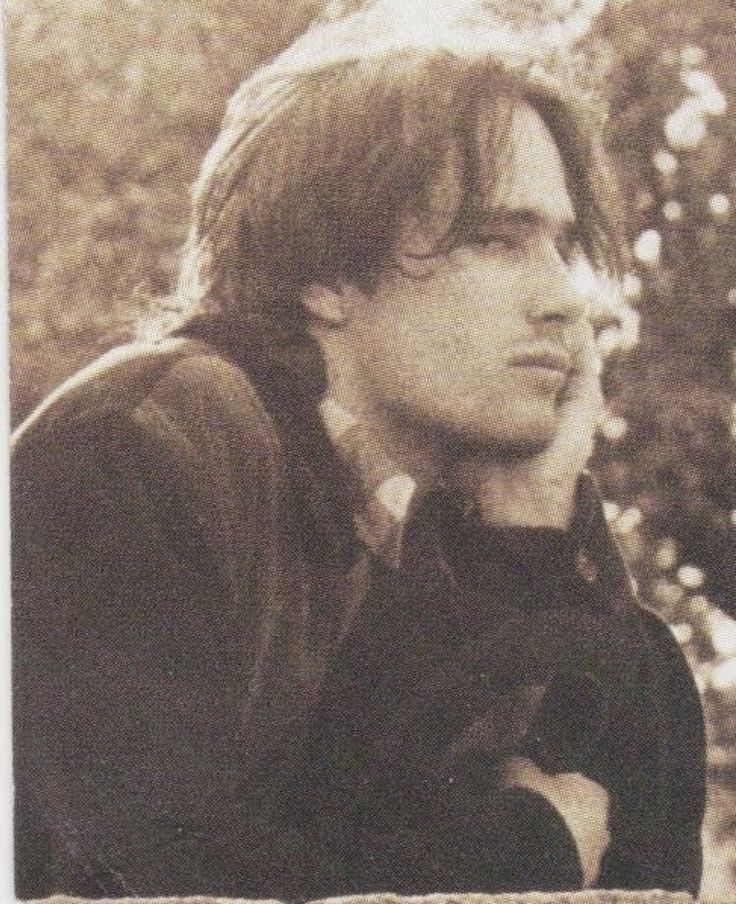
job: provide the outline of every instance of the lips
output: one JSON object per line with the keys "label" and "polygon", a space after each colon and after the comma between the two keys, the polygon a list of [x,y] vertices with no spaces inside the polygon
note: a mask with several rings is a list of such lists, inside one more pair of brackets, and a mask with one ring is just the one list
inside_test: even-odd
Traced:
{"label": "lips", "polygon": [[541,368],[566,374],[571,370],[572,362],[570,354],[563,348],[556,346],[541,346],[526,348],[515,353],[510,358],[511,366]]}

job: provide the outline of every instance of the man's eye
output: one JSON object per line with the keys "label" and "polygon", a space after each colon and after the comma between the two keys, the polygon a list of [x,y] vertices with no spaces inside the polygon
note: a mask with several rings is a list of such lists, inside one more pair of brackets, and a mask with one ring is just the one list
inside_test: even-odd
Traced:
{"label": "man's eye", "polygon": [[472,246],[487,248],[515,249],[521,246],[521,240],[518,235],[503,233],[484,233],[472,237],[469,243]]}

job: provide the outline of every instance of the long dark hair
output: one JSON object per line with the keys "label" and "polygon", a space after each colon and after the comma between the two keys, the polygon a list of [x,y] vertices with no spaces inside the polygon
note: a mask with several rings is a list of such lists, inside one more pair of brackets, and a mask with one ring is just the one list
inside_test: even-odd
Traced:
{"label": "long dark hair", "polygon": [[511,67],[497,54],[467,54],[445,47],[397,46],[378,53],[364,53],[353,43],[345,54],[332,51],[323,60],[287,53],[246,80],[231,100],[222,131],[206,158],[194,190],[194,219],[183,261],[176,299],[180,326],[197,317],[241,330],[257,324],[259,331],[292,334],[304,329],[301,293],[312,282],[328,285],[350,282],[369,290],[392,260],[395,237],[404,217],[426,213],[430,191],[452,150],[459,151],[462,187],[445,239],[461,244],[463,224],[487,197],[502,166],[510,113],[516,103],[530,104],[545,122],[561,152],[585,250],[594,267],[616,275],[620,268],[621,244],[616,194],[596,127],[601,117],[571,80],[535,72],[535,67]]}

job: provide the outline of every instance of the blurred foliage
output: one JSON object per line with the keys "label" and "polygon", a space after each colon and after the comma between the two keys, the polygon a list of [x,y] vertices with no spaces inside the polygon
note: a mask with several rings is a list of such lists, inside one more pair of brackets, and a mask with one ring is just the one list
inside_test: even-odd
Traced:
{"label": "blurred foliage", "polygon": [[[624,289],[641,316],[641,341],[635,350],[613,363],[606,376],[609,411],[594,465],[606,499],[609,518],[637,578],[644,601],[667,617],[694,667],[709,714],[715,801],[733,801],[736,773],[736,625],[717,610],[736,614],[736,409],[733,403],[736,353],[736,117],[725,113],[736,105],[736,6],[728,0],[611,0],[590,42],[592,70],[604,72],[610,104],[609,141],[622,184],[633,257]],[[12,413],[16,423],[57,383],[106,347],[127,338],[152,297],[171,289],[190,209],[187,188],[217,130],[227,97],[250,69],[289,43],[328,2],[319,0],[8,0],[5,11],[8,43]],[[716,804],[710,809],[711,871],[705,890],[714,897],[736,899],[736,886],[717,884],[716,865],[736,862],[734,818]]]}
{"label": "blurred foliage", "polygon": [[[736,368],[736,223],[730,203],[736,187],[736,118],[724,115],[729,101],[736,103],[736,8],[717,0],[641,0],[610,10],[605,32],[618,51],[612,86],[610,141],[625,196],[636,267],[629,285],[641,313],[641,342],[608,377],[612,414],[624,421],[600,451],[598,469],[607,495],[625,507],[635,506],[643,515],[642,529],[648,542],[674,540],[677,565],[692,564],[704,570],[704,590],[714,602],[732,612],[736,609],[736,570],[734,516],[736,509],[736,471],[733,393]],[[646,589],[651,585],[653,555],[637,557]]]}
{"label": "blurred foliage", "polygon": [[226,99],[248,71],[300,33],[322,4],[318,2],[231,3],[226,0],[146,2],[108,1],[10,0],[6,8],[8,52],[8,96],[11,314],[14,418],[22,416],[47,390],[102,347],[122,338],[150,295],[166,292],[171,284],[189,213],[188,189],[201,158],[217,132]]}
{"label": "blurred foliage", "polygon": [[608,370],[606,387],[610,411],[594,465],[608,503],[608,515],[636,577],[643,601],[668,619],[695,672],[705,706],[709,733],[710,795],[705,831],[704,900],[736,900],[736,623],[722,613],[736,614],[736,346],[736,117],[724,114],[736,104],[736,5],[721,0],[636,0],[609,7],[601,24],[603,34],[615,51],[610,80],[609,144],[626,201],[627,225],[633,251],[632,270],[624,286],[641,316],[639,345]]}

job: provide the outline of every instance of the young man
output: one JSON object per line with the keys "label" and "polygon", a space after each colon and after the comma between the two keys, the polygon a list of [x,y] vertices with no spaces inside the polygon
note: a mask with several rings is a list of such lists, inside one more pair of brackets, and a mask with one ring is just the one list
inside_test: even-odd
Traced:
{"label": "young man", "polygon": [[115,351],[61,388],[19,430],[14,440],[13,505],[16,794],[19,895],[196,894],[304,898],[381,889],[407,893],[606,887],[698,889],[704,766],[701,710],[689,672],[666,628],[637,605],[585,469],[600,405],[594,314],[574,275],[581,259],[605,270],[616,262],[605,169],[569,85],[499,47],[470,55],[452,43],[383,36],[362,43],[360,14],[310,35],[243,84],[196,188],[195,223],[181,282],[182,322],[165,340]]}

